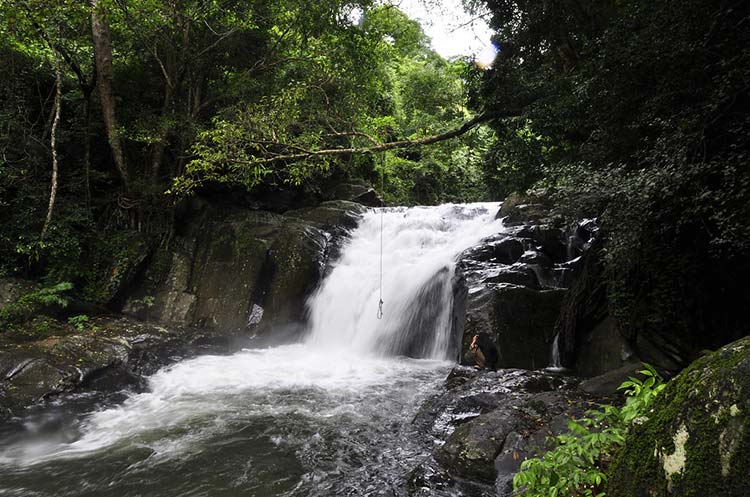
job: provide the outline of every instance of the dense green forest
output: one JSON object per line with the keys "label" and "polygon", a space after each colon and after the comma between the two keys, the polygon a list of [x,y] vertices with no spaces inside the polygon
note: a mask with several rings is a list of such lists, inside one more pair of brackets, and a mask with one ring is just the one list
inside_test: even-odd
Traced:
{"label": "dense green forest", "polygon": [[466,1],[467,8],[489,19],[499,53],[491,69],[481,69],[468,60],[446,61],[432,51],[419,25],[392,5],[369,1],[109,0],[4,0],[0,2],[0,64],[4,68],[0,104],[0,273],[38,277],[50,284],[70,280],[81,289],[98,279],[98,272],[136,243],[167,243],[181,199],[191,195],[219,195],[247,203],[291,191],[312,197],[330,181],[343,177],[363,178],[375,184],[390,205],[500,199],[511,192],[545,187],[564,222],[581,217],[599,217],[605,233],[603,252],[608,293],[623,328],[679,330],[708,347],[748,333],[740,303],[746,302],[750,232],[750,171],[747,166],[750,63],[749,6],[742,1]]}
{"label": "dense green forest", "polygon": [[[117,257],[118,248],[145,237],[169,237],[174,207],[188,194],[232,193],[247,199],[292,190],[314,194],[327,179],[344,176],[361,177],[378,184],[386,178],[384,196],[390,204],[432,203],[485,198],[480,169],[482,146],[491,140],[487,130],[428,147],[370,153],[338,153],[340,148],[367,149],[389,141],[427,138],[471,117],[466,105],[464,78],[473,69],[467,61],[448,62],[432,51],[420,27],[393,6],[346,2],[146,1],[52,2],[48,1],[1,2],[1,64],[5,68],[0,117],[2,133],[2,237],[0,244],[3,272],[41,276],[50,281],[69,280],[81,283],[96,279],[97,258]],[[84,258],[86,268],[70,262]],[[337,153],[329,155],[316,152],[332,149]]]}

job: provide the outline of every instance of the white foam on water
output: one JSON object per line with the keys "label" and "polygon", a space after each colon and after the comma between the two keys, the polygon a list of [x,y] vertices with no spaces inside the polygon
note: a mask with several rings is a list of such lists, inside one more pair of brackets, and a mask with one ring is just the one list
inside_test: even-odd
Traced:
{"label": "white foam on water", "polygon": [[[472,204],[446,204],[434,207],[391,208],[372,210],[366,214],[342,251],[342,256],[322,285],[309,301],[311,331],[307,341],[311,346],[334,350],[351,350],[356,352],[393,351],[387,342],[400,339],[428,305],[436,306],[436,318],[430,324],[435,328],[425,357],[446,359],[453,295],[449,284],[455,270],[455,256],[502,228],[494,217],[499,207],[499,203],[477,203]],[[383,235],[382,245],[383,261],[382,293],[384,302],[384,315],[381,321],[377,316],[380,286],[381,214]],[[430,302],[420,301],[420,292],[437,277],[442,280]]]}

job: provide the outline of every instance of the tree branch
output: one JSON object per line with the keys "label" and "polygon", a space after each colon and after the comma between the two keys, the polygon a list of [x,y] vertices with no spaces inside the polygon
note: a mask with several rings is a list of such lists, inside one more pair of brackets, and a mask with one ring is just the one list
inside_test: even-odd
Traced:
{"label": "tree branch", "polygon": [[[264,164],[282,161],[292,161],[303,160],[319,156],[330,156],[354,154],[365,154],[382,152],[393,149],[419,147],[454,138],[464,134],[481,124],[496,119],[518,117],[521,111],[511,111],[482,113],[467,121],[458,127],[442,133],[412,140],[401,140],[377,144],[370,147],[333,148],[314,150],[304,150],[294,153],[276,155],[272,157],[260,158],[253,160],[230,160],[235,163],[253,165]],[[351,132],[353,133],[339,133],[343,135],[364,136],[374,140],[363,133]],[[299,147],[279,143],[275,145],[287,148],[300,150]]]}

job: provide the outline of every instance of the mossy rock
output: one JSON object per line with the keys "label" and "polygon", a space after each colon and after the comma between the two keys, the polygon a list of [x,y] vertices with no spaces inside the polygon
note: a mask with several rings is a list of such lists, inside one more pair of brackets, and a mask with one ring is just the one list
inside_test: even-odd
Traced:
{"label": "mossy rock", "polygon": [[665,497],[669,496],[694,497],[747,497],[750,493],[750,337],[746,337],[696,361],[671,382],[656,401],[647,421],[633,429],[627,438],[625,446],[608,470],[609,480],[607,490],[607,497]]}
{"label": "mossy rock", "polygon": [[523,193],[513,192],[503,201],[499,211],[496,216],[497,219],[503,219],[503,223],[508,226],[515,226],[523,224],[555,224],[551,219],[551,203],[549,195],[543,190],[537,191],[530,191]]}

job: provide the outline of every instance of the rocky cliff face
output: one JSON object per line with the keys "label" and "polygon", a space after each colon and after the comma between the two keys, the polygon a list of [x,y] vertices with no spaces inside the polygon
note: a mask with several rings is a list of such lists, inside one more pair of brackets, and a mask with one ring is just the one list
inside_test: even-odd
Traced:
{"label": "rocky cliff face", "polygon": [[195,206],[185,229],[177,234],[166,253],[159,254],[145,275],[143,284],[127,301],[123,311],[141,318],[165,324],[186,325],[215,330],[217,334],[263,334],[271,330],[291,327],[305,320],[305,299],[322,279],[328,259],[337,252],[337,248],[348,228],[355,226],[357,218],[365,209],[362,205],[346,201],[330,201],[313,208],[291,211],[282,215],[270,212],[200,205]]}
{"label": "rocky cliff face", "polygon": [[463,289],[456,290],[457,300],[465,299],[462,364],[471,364],[468,346],[474,334],[484,332],[493,337],[500,351],[500,367],[539,368],[551,365],[553,342],[557,339],[558,366],[566,367],[583,376],[592,377],[622,371],[610,384],[622,380],[642,362],[647,362],[666,372],[676,372],[685,366],[696,347],[676,334],[647,334],[622,327],[610,309],[603,269],[603,242],[595,220],[582,220],[575,224],[566,226],[552,216],[549,201],[544,194],[531,192],[525,195],[512,195],[503,202],[498,217],[503,219],[504,230],[463,253],[458,264]]}
{"label": "rocky cliff face", "polygon": [[504,230],[466,251],[459,257],[458,268],[464,289],[457,289],[457,300],[465,301],[462,364],[472,364],[472,358],[468,353],[468,347],[474,334],[487,333],[493,338],[500,352],[499,367],[532,369],[543,368],[551,364],[551,352],[562,301],[568,287],[580,265],[580,255],[591,239],[596,228],[592,222],[581,223],[571,229],[564,229],[556,220],[549,218],[549,208],[539,199],[527,199],[517,196],[504,201],[498,216],[503,219]]}

